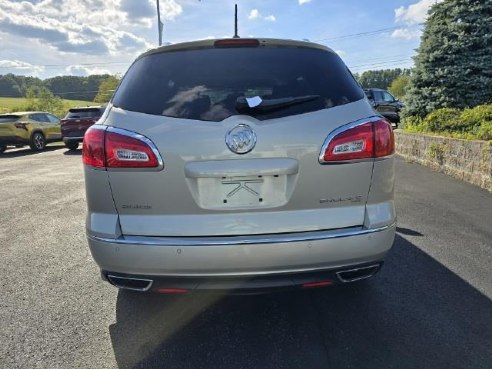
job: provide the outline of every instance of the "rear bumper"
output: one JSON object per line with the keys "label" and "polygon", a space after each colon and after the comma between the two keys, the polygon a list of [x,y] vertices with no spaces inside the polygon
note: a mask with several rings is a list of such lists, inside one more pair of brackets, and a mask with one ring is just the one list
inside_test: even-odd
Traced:
{"label": "rear bumper", "polygon": [[104,272],[118,275],[148,277],[152,279],[192,279],[194,284],[197,280],[208,280],[216,278],[248,279],[302,273],[333,272],[340,269],[346,269],[355,266],[377,263],[382,260],[393,244],[395,233],[395,224],[373,229],[367,229],[356,227],[337,230],[268,235],[200,238],[196,237],[121,237],[115,240],[88,235],[88,240],[91,252],[98,265]]}
{"label": "rear bumper", "polygon": [[64,143],[79,142],[79,143],[83,141],[83,136],[81,137],[63,137],[63,141]]}
{"label": "rear bumper", "polygon": [[347,267],[309,272],[273,274],[258,276],[209,277],[169,277],[125,274],[101,271],[102,278],[115,286],[119,288],[144,292],[148,291],[162,293],[179,294],[197,291],[224,291],[241,294],[270,292],[294,288],[304,288],[304,289],[325,287],[337,284],[354,282],[374,276],[380,269],[384,262],[366,263]]}
{"label": "rear bumper", "polygon": [[21,137],[15,136],[0,136],[0,145],[24,145],[29,143],[29,140]]}

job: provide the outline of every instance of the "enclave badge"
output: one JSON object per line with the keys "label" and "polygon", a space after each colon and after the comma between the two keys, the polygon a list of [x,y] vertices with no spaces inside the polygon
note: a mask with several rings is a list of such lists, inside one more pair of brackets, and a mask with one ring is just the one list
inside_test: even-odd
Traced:
{"label": "enclave badge", "polygon": [[239,125],[230,130],[226,135],[225,140],[226,144],[231,151],[238,154],[244,154],[249,152],[255,147],[257,138],[256,134],[251,127],[245,124],[239,124]]}

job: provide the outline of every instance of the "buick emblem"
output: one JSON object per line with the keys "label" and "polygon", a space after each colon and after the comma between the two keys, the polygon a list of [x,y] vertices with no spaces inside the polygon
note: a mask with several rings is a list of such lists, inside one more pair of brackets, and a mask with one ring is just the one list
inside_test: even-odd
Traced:
{"label": "buick emblem", "polygon": [[238,154],[244,154],[249,152],[255,147],[257,138],[255,133],[250,126],[244,124],[240,124],[229,131],[226,135],[225,140],[226,144],[231,151]]}

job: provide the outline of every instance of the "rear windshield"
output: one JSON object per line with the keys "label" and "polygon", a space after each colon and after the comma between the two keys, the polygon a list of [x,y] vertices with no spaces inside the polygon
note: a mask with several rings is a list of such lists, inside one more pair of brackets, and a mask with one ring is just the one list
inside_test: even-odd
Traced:
{"label": "rear windshield", "polygon": [[216,48],[159,53],[146,56],[134,63],[125,76],[113,99],[113,104],[123,109],[142,113],[180,118],[213,121],[220,121],[232,115],[237,115],[236,102],[238,97],[253,97],[258,96],[265,100],[313,95],[319,95],[316,99],[268,111],[249,111],[242,114],[250,114],[261,120],[276,118],[319,110],[349,103],[362,99],[365,95],[342,61],[336,54],[318,49],[286,47],[259,47],[257,48]]}
{"label": "rear windshield", "polygon": [[0,123],[12,122],[17,120],[21,117],[17,115],[2,115],[4,116],[0,116]]}
{"label": "rear windshield", "polygon": [[100,117],[103,113],[104,112],[104,108],[72,108],[74,109],[70,109],[65,119],[72,118],[82,118],[80,119],[89,118],[96,118]]}

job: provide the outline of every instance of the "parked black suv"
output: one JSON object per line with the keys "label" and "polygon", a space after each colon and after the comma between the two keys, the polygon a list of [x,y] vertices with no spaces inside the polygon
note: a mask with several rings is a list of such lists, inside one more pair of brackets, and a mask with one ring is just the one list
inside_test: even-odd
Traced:
{"label": "parked black suv", "polygon": [[382,115],[391,122],[393,127],[397,128],[398,124],[400,121],[400,111],[405,105],[397,99],[387,91],[382,89],[374,88],[364,89],[364,90],[368,99],[375,110]]}

